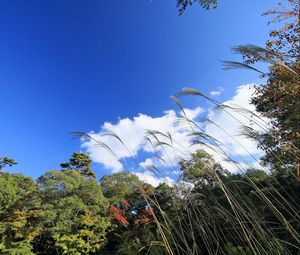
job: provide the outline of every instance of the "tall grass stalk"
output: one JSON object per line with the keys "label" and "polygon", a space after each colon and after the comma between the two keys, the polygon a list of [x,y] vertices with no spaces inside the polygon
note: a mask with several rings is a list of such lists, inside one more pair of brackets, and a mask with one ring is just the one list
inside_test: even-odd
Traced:
{"label": "tall grass stalk", "polygon": [[[206,133],[204,129],[193,120],[188,119],[178,97],[190,95],[202,97],[215,105],[216,111],[223,112],[239,124],[245,133],[255,139],[255,131],[252,127],[244,126],[239,117],[247,118],[254,125],[265,132],[272,128],[268,122],[256,113],[242,107],[225,105],[210,98],[199,91],[191,88],[186,88],[172,98],[182,112],[182,116],[178,116],[177,124],[184,123],[189,127],[193,148],[186,148],[174,139],[170,133],[164,133],[158,130],[148,130],[145,134],[145,138],[153,148],[153,152],[157,154],[159,165],[151,167],[151,171],[159,176],[167,164],[174,165],[178,162],[172,162],[176,152],[186,158],[197,149],[213,151],[233,165],[242,174],[243,178],[225,181],[224,176],[210,164],[204,161],[203,174],[211,180],[211,186],[206,186],[206,191],[212,190],[220,192],[218,198],[217,193],[189,192],[177,183],[174,187],[170,187],[170,195],[176,190],[172,203],[175,214],[171,217],[163,210],[163,206],[159,203],[155,193],[150,196],[141,187],[140,190],[148,207],[153,209],[153,217],[160,236],[159,240],[152,240],[148,247],[143,247],[140,252],[147,250],[146,254],[151,254],[151,249],[155,246],[163,247],[165,254],[173,255],[180,254],[192,255],[205,254],[266,254],[292,254],[291,250],[300,252],[300,236],[294,225],[300,222],[300,208],[295,195],[286,191],[279,180],[267,178],[263,185],[255,181],[246,171],[253,168],[253,164],[240,155],[243,165],[238,164],[228,153],[232,148]],[[223,127],[209,119],[204,121],[216,127],[236,143],[267,173],[268,169],[243,145],[239,142],[239,138],[232,135]],[[108,145],[88,134],[77,132],[75,134],[94,141],[98,146],[107,150],[117,157]],[[112,136],[121,143],[126,151],[131,155],[135,165],[139,167],[138,162],[122,140],[117,134],[109,132],[105,135]],[[299,149],[293,144],[291,150],[287,152],[294,161],[299,163]],[[271,53],[255,48],[266,62]],[[173,172],[178,173],[178,177],[182,178],[182,172],[178,171],[178,167],[172,167]],[[290,171],[295,183],[299,183],[299,177]],[[158,152],[158,147],[164,154],[169,163],[165,161]],[[174,149],[174,155],[169,155],[166,147]],[[294,74],[293,70],[281,63],[282,67]],[[239,64],[226,62],[234,68]],[[279,238],[281,234],[289,237],[287,239]],[[245,196],[245,187],[249,190],[249,194]],[[245,51],[245,48],[238,48],[239,51]],[[120,160],[126,170],[126,164]],[[225,198],[220,201],[220,196]],[[265,216],[266,210],[269,217]],[[280,136],[274,138],[280,140]],[[248,68],[246,65],[241,68]]]}

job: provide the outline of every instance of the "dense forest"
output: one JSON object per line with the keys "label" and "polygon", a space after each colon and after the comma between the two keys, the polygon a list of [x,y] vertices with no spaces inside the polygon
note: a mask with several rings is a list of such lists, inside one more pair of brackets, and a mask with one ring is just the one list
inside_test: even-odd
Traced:
{"label": "dense forest", "polygon": [[[279,4],[263,14],[274,18],[278,28],[270,32],[270,39],[264,47],[249,45],[236,46],[232,49],[241,56],[242,62],[224,61],[224,69],[241,68],[256,72],[262,77],[265,83],[257,87],[251,102],[256,108],[256,114],[241,107],[230,109],[243,116],[247,116],[263,128],[263,132],[258,133],[249,126],[243,127],[244,135],[257,142],[257,146],[265,152],[263,157],[259,160],[260,168],[236,165],[240,170],[233,174],[223,167],[205,150],[206,146],[221,147],[217,140],[207,135],[191,121],[184,118],[191,126],[191,134],[200,148],[187,158],[179,161],[180,179],[173,185],[162,183],[156,188],[142,181],[129,171],[103,176],[98,180],[91,166],[92,161],[86,153],[74,152],[69,161],[61,163],[57,170],[48,171],[36,180],[21,174],[11,174],[8,167],[17,164],[17,160],[6,157],[0,157],[0,254],[15,255],[45,254],[49,255],[64,254],[72,255],[89,254],[151,254],[155,255],[168,254],[250,254],[300,254],[300,101],[299,2],[290,0]],[[196,90],[189,88],[178,93],[174,99],[177,105],[182,109],[178,98],[184,96],[198,96],[213,103],[219,110],[228,111],[226,107]],[[183,14],[188,6],[197,1],[178,1],[179,13]],[[217,8],[217,1],[199,1],[205,9]],[[268,72],[259,70],[254,66],[258,63],[268,63]],[[160,134],[154,132],[150,134],[158,139]],[[88,134],[76,133],[88,139]],[[157,146],[172,146],[159,142]],[[160,169],[152,169],[154,173]]]}

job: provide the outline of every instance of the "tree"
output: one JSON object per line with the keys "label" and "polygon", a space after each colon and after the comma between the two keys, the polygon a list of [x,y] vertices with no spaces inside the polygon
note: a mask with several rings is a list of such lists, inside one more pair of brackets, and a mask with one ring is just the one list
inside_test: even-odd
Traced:
{"label": "tree", "polygon": [[26,254],[54,255],[63,254],[73,255],[78,254],[92,254],[98,252],[105,246],[106,240],[106,234],[111,224],[111,220],[107,212],[108,204],[101,191],[101,187],[94,178],[87,178],[78,171],[74,170],[66,170],[64,171],[50,171],[39,178],[36,185],[31,178],[28,178],[21,175],[15,175],[4,173],[0,178],[0,197],[1,201],[0,220],[0,253],[21,255]]}
{"label": "tree", "polygon": [[18,163],[14,161],[16,160],[13,160],[13,159],[6,157],[1,157],[0,160],[0,170],[1,172],[3,168],[4,169],[6,166],[10,166],[10,167]]}
{"label": "tree", "polygon": [[[37,183],[41,193],[42,208],[44,213],[42,220],[43,230],[40,234],[36,236],[32,242],[34,247],[34,251],[38,254],[89,254],[99,252],[104,246],[106,242],[106,233],[110,225],[110,219],[107,214],[107,208],[108,204],[101,191],[101,187],[94,178],[87,178],[76,170],[67,170],[63,171],[49,171],[38,179]],[[43,240],[51,240],[52,245],[45,243],[46,247],[43,244]],[[47,250],[49,248],[52,250]]]}
{"label": "tree", "polygon": [[15,174],[3,173],[0,177],[0,215],[3,215],[8,213],[8,209],[21,198],[26,196],[36,189],[36,186],[32,178],[24,176],[25,175],[19,174]]}
{"label": "tree", "polygon": [[197,3],[201,5],[204,9],[208,10],[216,8],[217,6],[218,1],[216,0],[177,0],[177,6],[179,9],[179,13],[181,16],[189,5],[190,7],[193,3]]}
{"label": "tree", "polygon": [[[18,255],[25,254],[32,254],[32,247],[30,243],[32,231],[35,231],[35,225],[27,225],[27,222],[33,222],[39,213],[34,209],[36,205],[33,194],[38,191],[37,186],[31,178],[20,174],[15,174],[3,173],[0,177],[0,254],[14,254]],[[18,210],[20,206],[25,200],[30,201],[31,204],[26,212]]]}
{"label": "tree", "polygon": [[300,161],[298,157],[300,149],[300,117],[299,113],[300,109],[300,49],[299,45],[300,29],[299,17],[300,9],[300,5],[299,1],[290,0],[284,3],[280,2],[277,8],[269,10],[262,15],[275,15],[275,18],[270,22],[278,22],[283,25],[278,29],[273,30],[269,33],[272,40],[267,41],[266,48],[274,54],[279,59],[270,66],[267,83],[256,88],[256,92],[251,102],[256,106],[256,110],[265,117],[271,120],[271,129],[260,136],[259,145],[267,152],[263,159],[265,163],[270,165],[274,169],[279,169],[286,168],[297,169],[299,177]]}
{"label": "tree", "polygon": [[225,171],[220,164],[216,163],[212,156],[203,150],[199,150],[194,153],[192,153],[190,158],[186,160],[179,161],[180,168],[182,172],[182,180],[186,182],[191,183],[194,185],[203,184],[212,184],[214,181],[214,175],[221,174],[225,173]]}
{"label": "tree", "polygon": [[[300,80],[298,76],[283,68],[274,66],[275,67],[271,67],[272,72],[268,80],[266,85],[258,87],[257,86],[255,95],[252,99],[252,103],[256,106],[256,110],[263,116],[271,120],[271,128],[268,132],[264,133],[259,136],[259,145],[265,150],[266,154],[263,158],[264,162],[269,165],[274,169],[280,169],[288,167],[296,169],[300,162],[298,157],[300,148],[300,129],[299,125],[300,121],[300,99]],[[291,66],[296,72],[300,73],[300,60]]]}
{"label": "tree", "polygon": [[276,15],[269,23],[276,23],[280,22],[284,24],[280,28],[272,30],[269,34],[271,39],[266,42],[266,48],[276,53],[279,53],[287,59],[287,60],[292,61],[299,60],[300,55],[299,54],[300,49],[299,48],[300,25],[299,21],[300,15],[300,5],[299,1],[291,0],[283,2],[279,2],[276,8],[270,9],[263,14],[263,16]]}
{"label": "tree", "polygon": [[[181,217],[179,226],[175,225],[176,230],[180,225],[188,234],[179,234],[176,240],[182,247],[196,247],[204,254],[229,254],[252,254],[256,252],[260,254],[297,254],[297,249],[297,239],[293,237],[293,231],[298,232],[299,228],[297,212],[299,208],[299,199],[297,195],[300,186],[298,181],[286,172],[277,172],[269,175],[262,170],[250,169],[246,173],[230,174],[225,174],[221,171],[211,170],[212,166],[205,155],[205,164],[202,164],[204,155],[200,153],[200,159],[187,160],[183,169],[193,176],[187,180],[193,180],[194,186],[189,195],[184,198],[184,205],[178,213]],[[291,231],[287,228],[276,212],[295,229]],[[251,240],[246,236],[251,232]],[[208,175],[203,174],[207,171]]]}
{"label": "tree", "polygon": [[[299,126],[300,118],[300,78],[299,74],[300,70],[300,49],[299,45],[300,29],[299,17],[300,9],[299,1],[289,0],[284,3],[280,2],[276,8],[267,11],[262,15],[275,15],[275,18],[270,22],[278,22],[278,25],[283,25],[278,29],[272,30],[270,33],[271,40],[267,41],[265,48],[252,45],[247,45],[234,47],[234,51],[243,55],[244,63],[226,61],[226,69],[239,67],[244,68],[249,68],[260,72],[267,80],[266,84],[256,87],[256,91],[251,100],[260,114],[270,120],[269,125],[266,125],[264,133],[256,133],[249,129],[245,132],[251,137],[255,139],[260,147],[267,153],[262,159],[265,164],[270,166],[271,170],[279,170],[287,168],[296,172],[300,177],[300,162],[299,158],[300,144],[300,130]],[[250,66],[257,62],[265,62],[269,64],[269,71],[264,73]]]}
{"label": "tree", "polygon": [[65,169],[70,170],[72,169],[77,171],[81,173],[83,175],[87,177],[94,177],[96,176],[94,172],[92,171],[91,166],[92,161],[88,155],[84,153],[78,152],[74,152],[72,155],[72,156],[68,162],[62,163],[61,162],[61,167]]}
{"label": "tree", "polygon": [[[112,254],[135,255],[139,250],[139,254],[166,254],[164,248],[160,245],[153,245],[162,241],[159,234],[157,226],[153,216],[152,202],[156,193],[156,189],[150,185],[146,184],[139,180],[137,176],[131,173],[124,172],[111,175],[112,176],[103,176],[100,181],[101,186],[104,194],[110,201],[109,211],[111,215],[115,227],[108,235],[108,243],[104,251],[105,254]],[[159,201],[164,201],[166,206],[170,206],[167,200],[163,200],[163,192],[161,191],[159,195]]]}
{"label": "tree", "polygon": [[100,180],[100,184],[102,188],[102,191],[105,197],[109,199],[112,202],[116,202],[125,199],[137,189],[143,186],[143,182],[139,180],[139,178],[135,175],[131,173],[127,172],[124,172],[120,173],[116,173],[111,175],[107,175],[103,176]]}

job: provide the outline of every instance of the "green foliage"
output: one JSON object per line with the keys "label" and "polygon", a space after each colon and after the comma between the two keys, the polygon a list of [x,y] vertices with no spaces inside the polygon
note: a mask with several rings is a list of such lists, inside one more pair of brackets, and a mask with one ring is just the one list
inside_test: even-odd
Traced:
{"label": "green foliage", "polygon": [[0,250],[1,254],[31,254],[30,238],[28,234],[30,227],[26,225],[27,221],[27,218],[32,218],[36,217],[32,213],[34,206],[29,209],[30,213],[17,210],[22,202],[29,199],[32,193],[37,192],[37,187],[32,179],[19,174],[15,174],[3,173],[0,177],[0,202],[1,200],[0,209]]}
{"label": "green foliage", "polygon": [[[297,234],[300,230],[300,225],[298,220],[300,184],[288,171],[277,171],[271,174],[257,169],[250,169],[246,173],[230,174],[223,169],[204,151],[196,151],[189,159],[181,161],[182,181],[193,183],[193,188],[183,196],[176,186],[172,187],[162,183],[156,188],[142,182],[134,175],[126,172],[103,177],[98,184],[94,178],[89,178],[77,170],[49,171],[39,178],[36,185],[33,180],[22,175],[3,173],[0,177],[1,210],[0,217],[0,254],[30,254],[51,255],[66,254],[70,255],[89,254],[192,254],[268,254],[296,254],[298,247]],[[124,225],[118,218],[108,214],[108,210],[112,205],[128,223]]]}
{"label": "green foliage", "polygon": [[0,248],[1,254],[6,255],[34,255],[34,252],[33,254],[31,244],[25,241],[26,242],[20,242],[12,244],[9,248],[5,249],[1,249],[1,245]]}
{"label": "green foliage", "polygon": [[13,160],[13,159],[6,157],[1,157],[0,160],[0,171],[1,171],[7,166],[12,166],[17,164],[18,163]]}
{"label": "green foliage", "polygon": [[217,173],[221,173],[226,171],[222,169],[221,165],[215,162],[213,158],[213,157],[203,150],[199,150],[194,153],[192,153],[190,159],[180,161],[179,163],[182,173],[182,180],[192,183],[196,185],[200,183],[206,183],[204,184],[210,183],[214,180],[212,176]]}
{"label": "green foliage", "polygon": [[26,196],[36,189],[36,185],[35,185],[33,180],[29,177],[25,177],[24,175],[20,174],[16,174],[2,173],[0,176],[0,202],[1,200],[0,209],[0,214],[5,214],[10,207],[16,202],[20,199]]}
{"label": "green foliage", "polygon": [[[100,250],[104,245],[106,241],[105,234],[110,225],[110,220],[107,215],[107,202],[102,193],[100,185],[96,182],[94,178],[87,178],[79,172],[75,170],[68,170],[64,171],[49,171],[43,176],[39,178],[37,182],[39,187],[42,192],[41,196],[42,200],[43,210],[45,213],[43,217],[44,231],[48,234],[50,233],[53,239],[54,245],[62,254],[88,254]],[[35,244],[43,233],[34,240]]]}
{"label": "green foliage", "polygon": [[126,197],[132,193],[137,189],[143,185],[143,181],[142,183],[137,176],[131,173],[127,172],[121,172],[123,173],[118,173],[111,175],[106,175],[101,178],[100,183],[104,196],[108,198],[112,201],[119,201],[125,199],[126,199]]}
{"label": "green foliage", "polygon": [[107,214],[108,203],[102,193],[101,188],[94,178],[88,178],[83,175],[77,170],[67,170],[63,171],[49,171],[38,179],[37,185],[29,178],[20,175],[4,173],[0,177],[0,196],[1,200],[0,223],[0,230],[2,238],[0,240],[0,254],[89,254],[97,252],[102,249],[106,242],[106,234],[108,229],[111,225],[109,216]]}
{"label": "green foliage", "polygon": [[[284,174],[268,175],[262,170],[252,169],[245,173],[231,175],[219,173],[212,176],[214,182],[199,182],[194,187],[188,197],[184,198],[186,204],[179,212],[181,219],[174,228],[175,234],[181,229],[178,235],[174,235],[177,243],[184,247],[187,251],[185,254],[193,254],[192,250],[187,247],[195,247],[194,249],[201,251],[205,254],[283,254],[296,254],[298,248],[295,248],[299,243],[297,236],[300,230],[297,218],[297,211],[299,211],[299,198],[298,194],[300,185],[298,181],[288,172]],[[286,223],[291,229],[286,228]]]}
{"label": "green foliage", "polygon": [[61,162],[61,167],[65,169],[66,170],[71,170],[71,169],[75,170],[79,172],[83,175],[89,177],[94,177],[96,176],[94,172],[92,171],[91,166],[92,161],[87,154],[79,152],[75,152],[72,156],[68,162],[62,163]]}
{"label": "green foliage", "polygon": [[227,254],[232,255],[251,255],[253,254],[249,248],[249,247],[234,246],[230,243],[226,246],[226,250]]}
{"label": "green foliage", "polygon": [[217,6],[218,1],[216,0],[177,0],[177,6],[179,9],[179,13],[181,16],[189,5],[190,7],[193,3],[197,3],[201,5],[204,9],[208,10],[216,8]]}
{"label": "green foliage", "polygon": [[[138,250],[142,250],[139,254],[146,254],[152,240],[157,240],[156,230],[157,231],[155,223],[151,223],[143,224],[145,218],[147,218],[144,212],[147,207],[147,203],[144,196],[152,194],[154,188],[145,184],[139,180],[137,176],[128,172],[124,172],[122,173],[118,173],[108,176],[103,176],[100,181],[101,186],[104,194],[110,200],[111,206],[117,212],[119,212],[121,217],[114,217],[113,222],[115,224],[115,228],[108,234],[108,242],[104,254],[136,254]],[[125,225],[116,219],[123,219],[128,223]],[[159,255],[163,253],[155,253]]]}

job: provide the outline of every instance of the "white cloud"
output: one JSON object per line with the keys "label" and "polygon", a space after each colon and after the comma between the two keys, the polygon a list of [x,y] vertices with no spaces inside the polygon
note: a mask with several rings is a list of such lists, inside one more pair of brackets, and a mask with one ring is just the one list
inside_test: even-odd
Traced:
{"label": "white cloud", "polygon": [[[197,107],[194,109],[184,108],[184,111],[187,118],[193,120],[197,118],[200,114],[204,112],[204,111],[201,107]],[[182,112],[181,115],[183,115]]]}
{"label": "white cloud", "polygon": [[166,177],[160,178],[153,174],[153,173],[149,171],[145,171],[141,173],[134,173],[140,180],[144,181],[149,184],[150,184],[155,187],[156,187],[161,183],[163,182],[166,183],[171,186],[174,185],[174,180],[169,177]]}
{"label": "white cloud", "polygon": [[153,160],[150,158],[148,158],[144,161],[139,163],[139,166],[146,169],[149,168],[151,168],[154,164],[153,165]]}
{"label": "white cloud", "polygon": [[[97,145],[96,141],[90,140],[85,140],[82,145],[95,163],[100,163],[106,168],[112,170],[113,173],[122,171],[124,167],[128,170],[136,170],[141,168],[148,169],[153,166],[158,168],[167,167],[175,173],[178,160],[189,157],[188,156],[203,145],[192,146],[193,137],[189,135],[192,131],[190,124],[184,119],[179,120],[177,113],[173,110],[169,110],[159,117],[153,117],[143,114],[139,114],[131,119],[129,118],[119,119],[118,123],[105,122],[98,132],[91,132],[90,134],[95,140],[100,141],[107,145],[115,155],[114,155],[106,149]],[[197,123],[202,130],[222,143],[221,149],[234,159],[244,164],[243,159],[249,159],[249,154],[258,156],[262,154],[262,151],[258,150],[255,142],[241,136],[237,136],[240,132],[240,124],[250,125],[248,117],[234,111],[227,109],[218,114],[214,111],[210,110],[205,113],[209,119],[218,125]],[[223,104],[225,105],[245,107],[251,111],[255,111],[254,106],[250,104],[249,100],[254,91],[253,84],[238,87],[234,96]],[[212,145],[212,149],[206,149],[219,162],[230,171],[234,172],[238,168],[233,164],[228,162],[224,154],[216,152],[217,146]],[[157,185],[162,180],[151,172],[147,170],[142,173],[135,173],[140,179],[147,178],[149,183]],[[194,109],[185,108],[184,110],[188,118],[196,122],[199,115],[203,113],[202,108],[198,107]],[[153,130],[161,132],[148,135],[148,142],[145,138],[145,134],[147,130]],[[134,158],[135,166],[126,167],[127,160]],[[118,136],[122,142],[112,135],[106,135],[110,132]],[[141,158],[141,151],[147,154],[146,158]],[[258,126],[252,123],[253,128],[258,129]],[[162,143],[158,144],[157,138]],[[238,159],[237,155],[243,157]]]}
{"label": "white cloud", "polygon": [[[118,159],[122,160],[127,158],[136,157],[140,151],[152,153],[154,152],[158,154],[167,165],[175,165],[177,157],[181,157],[184,155],[183,151],[189,149],[191,137],[187,135],[191,131],[190,127],[187,123],[179,122],[176,112],[173,110],[168,110],[160,117],[152,117],[144,114],[140,114],[132,119],[127,118],[121,119],[116,123],[105,122],[98,133],[94,132],[95,131],[88,133],[95,139],[93,140],[85,140],[82,145],[87,151],[94,162],[103,164],[105,168],[110,169],[114,172],[119,172],[124,168]],[[173,143],[175,150],[160,146],[153,148],[149,142],[145,138],[145,134],[147,130],[155,130],[170,136],[168,137],[156,134],[160,141],[169,144]],[[196,118],[203,110],[199,107],[192,109],[185,109],[188,116],[192,119]],[[107,149],[97,146],[97,144],[94,140],[106,144],[115,155],[114,157]],[[157,139],[153,136],[149,137],[153,145],[157,144]],[[122,142],[112,135],[106,135],[112,132],[120,138]]]}
{"label": "white cloud", "polygon": [[219,96],[224,90],[222,87],[218,87],[217,90],[213,91],[210,92],[210,95],[213,96]]}
{"label": "white cloud", "polygon": [[[262,119],[257,118],[250,113],[252,112],[257,114],[254,106],[250,103],[250,99],[254,92],[254,84],[247,84],[237,88],[235,95],[229,100],[224,102],[223,105],[225,105],[237,108],[244,108],[249,111],[239,110],[235,110],[228,108],[226,108],[219,113],[212,111],[209,112],[208,117],[213,123],[206,125],[205,129],[206,133],[212,136],[223,144],[221,147],[230,157],[235,157],[239,156],[239,158],[235,159],[244,164],[253,160],[252,156],[260,156],[263,152],[257,148],[257,143],[241,135],[241,125],[250,126],[257,131],[261,130]],[[228,162],[222,162],[223,166],[234,172],[237,167]]]}

